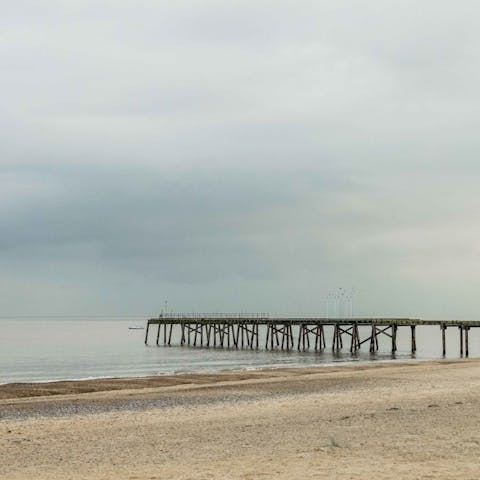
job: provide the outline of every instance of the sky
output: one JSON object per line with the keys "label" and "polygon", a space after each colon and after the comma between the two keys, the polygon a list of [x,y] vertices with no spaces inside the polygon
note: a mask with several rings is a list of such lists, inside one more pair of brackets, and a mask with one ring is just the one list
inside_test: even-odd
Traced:
{"label": "sky", "polygon": [[0,315],[72,314],[157,315],[165,303],[176,312],[266,312],[283,315],[326,315],[330,297],[342,288],[353,294],[355,316],[478,319],[480,276],[480,138],[478,134],[480,115],[480,5],[478,1],[410,0],[269,1],[21,0],[3,3],[0,24]]}

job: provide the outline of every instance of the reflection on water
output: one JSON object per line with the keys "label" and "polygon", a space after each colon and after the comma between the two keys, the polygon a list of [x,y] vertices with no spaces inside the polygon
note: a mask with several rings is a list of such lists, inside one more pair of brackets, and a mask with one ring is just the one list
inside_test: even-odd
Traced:
{"label": "reflection on water", "polygon": [[[362,350],[353,355],[349,351],[349,340],[345,337],[343,352],[335,353],[331,351],[332,327],[326,327],[327,347],[323,352],[307,351],[277,351],[223,349],[144,345],[145,330],[129,330],[129,326],[140,324],[138,319],[89,321],[81,320],[36,320],[0,320],[0,382],[38,381],[100,377],[157,375],[162,373],[212,371],[226,369],[248,369],[264,367],[323,365],[345,362],[366,362],[382,360],[432,359],[442,358],[441,332],[439,327],[417,326],[417,352],[413,356],[410,351],[410,331],[409,327],[399,328],[397,340],[398,350],[394,358],[390,353],[391,346],[390,339],[379,335],[379,352],[373,355],[368,352],[368,342],[362,345]],[[448,328],[447,333],[447,358],[459,358],[459,341],[457,328]],[[470,329],[470,357],[480,356],[480,329]],[[370,335],[369,327],[359,327],[361,339]],[[172,344],[179,344],[179,327],[172,337]],[[149,341],[154,344],[153,333]]]}

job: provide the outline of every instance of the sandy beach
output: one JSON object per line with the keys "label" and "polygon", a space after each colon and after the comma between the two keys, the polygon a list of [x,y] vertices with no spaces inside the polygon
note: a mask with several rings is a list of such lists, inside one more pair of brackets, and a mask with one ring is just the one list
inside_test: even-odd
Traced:
{"label": "sandy beach", "polygon": [[0,479],[253,479],[261,478],[396,479],[478,479],[480,475],[480,360],[375,364],[175,376],[0,386]]}

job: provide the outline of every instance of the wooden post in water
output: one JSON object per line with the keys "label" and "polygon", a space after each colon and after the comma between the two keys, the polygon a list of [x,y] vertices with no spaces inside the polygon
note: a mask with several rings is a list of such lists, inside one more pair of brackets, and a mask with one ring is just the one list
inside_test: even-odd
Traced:
{"label": "wooden post in water", "polygon": [[415,325],[411,325],[411,352],[414,353],[416,352],[416,327]]}
{"label": "wooden post in water", "polygon": [[183,322],[181,325],[181,341],[180,343],[182,347],[185,343],[185,325]]}
{"label": "wooden post in water", "polygon": [[317,351],[319,349],[320,335],[320,329],[319,331],[320,325],[317,324],[316,328],[315,337],[315,350]]}
{"label": "wooden post in water", "polygon": [[210,339],[212,327],[212,325],[210,322],[206,327],[206,346],[209,347],[210,345]]}
{"label": "wooden post in water", "polygon": [[234,324],[231,324],[231,328],[233,344],[234,344],[235,348],[238,348],[239,344],[238,340],[238,330],[237,332],[237,336],[235,336],[235,331]]}
{"label": "wooden post in water", "polygon": [[391,327],[391,331],[392,349],[392,354],[395,354],[397,349],[396,339],[397,335],[397,330],[398,326],[396,324],[392,324]]}
{"label": "wooden post in water", "polygon": [[214,323],[210,325],[210,328],[213,329],[213,346],[216,347],[217,331],[217,325]]}
{"label": "wooden post in water", "polygon": [[161,326],[160,322],[158,325],[156,340],[156,344],[157,346],[159,345],[159,341]]}
{"label": "wooden post in water", "polygon": [[280,345],[280,343],[278,335],[278,328],[276,324],[272,324],[274,325],[275,336],[276,342],[276,347],[278,348]]}
{"label": "wooden post in water", "polygon": [[469,355],[469,340],[468,336],[470,327],[466,325],[465,328],[465,356],[468,357]]}
{"label": "wooden post in water", "polygon": [[360,347],[360,340],[358,328],[358,324],[355,322],[352,326],[351,335],[351,339],[350,352],[356,352]]}
{"label": "wooden post in water", "polygon": [[219,325],[219,341],[220,345],[222,348],[224,347],[225,335],[227,324],[223,324]]}
{"label": "wooden post in water", "polygon": [[333,335],[332,348],[333,351],[339,351],[340,349],[340,343],[339,326],[337,322],[334,326],[334,331]]}
{"label": "wooden post in water", "polygon": [[376,350],[376,327],[373,323],[372,325],[371,331],[370,346],[370,353],[374,353]]}
{"label": "wooden post in water", "polygon": [[460,356],[463,357],[464,350],[463,339],[463,325],[460,325],[459,327],[460,345]]}
{"label": "wooden post in water", "polygon": [[196,346],[197,342],[197,338],[199,325],[198,323],[196,324],[195,325],[195,329],[193,342],[193,346]]}
{"label": "wooden post in water", "polygon": [[170,326],[168,341],[168,345],[171,345],[171,341],[173,328],[173,323],[171,323]]}
{"label": "wooden post in water", "polygon": [[145,345],[147,345],[148,339],[149,328],[150,324],[148,322],[147,324],[145,338],[145,342],[144,340]]}
{"label": "wooden post in water", "polygon": [[442,335],[442,354],[445,358],[446,354],[446,332],[447,326],[444,324],[441,325]]}
{"label": "wooden post in water", "polygon": [[355,352],[357,347],[356,343],[356,339],[355,324],[352,326],[351,337],[350,350],[351,354],[355,349]]}

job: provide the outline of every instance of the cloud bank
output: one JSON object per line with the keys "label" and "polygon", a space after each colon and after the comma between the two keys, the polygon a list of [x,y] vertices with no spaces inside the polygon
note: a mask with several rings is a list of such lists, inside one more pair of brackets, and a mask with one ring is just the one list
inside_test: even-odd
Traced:
{"label": "cloud bank", "polygon": [[248,1],[236,2],[70,1],[52,1],[20,1],[4,7],[0,24],[0,87],[3,93],[0,114],[0,307],[3,314],[70,313],[158,313],[166,298],[177,311],[254,311],[306,315],[324,314],[328,292],[339,287],[355,288],[355,314],[475,318],[480,251],[478,162],[480,8],[477,2],[349,1],[338,2]]}

